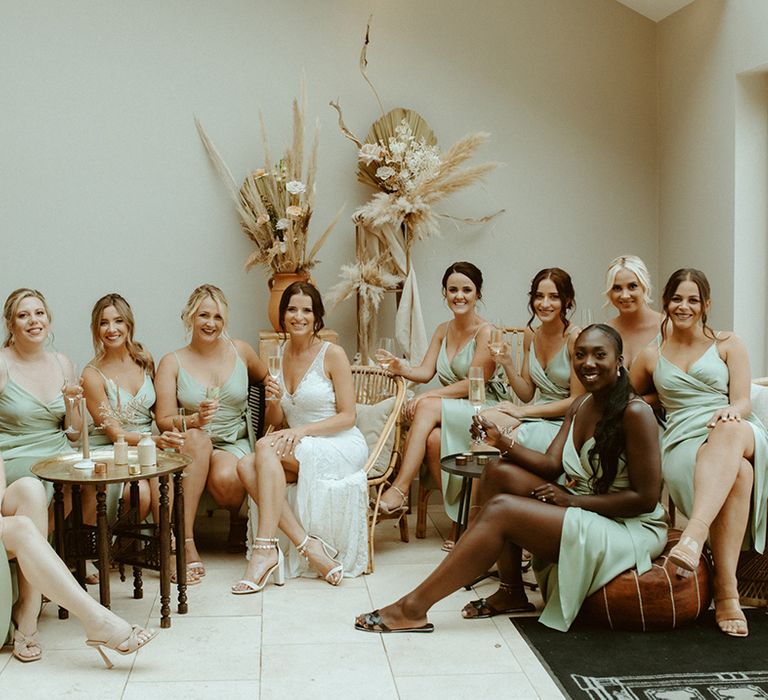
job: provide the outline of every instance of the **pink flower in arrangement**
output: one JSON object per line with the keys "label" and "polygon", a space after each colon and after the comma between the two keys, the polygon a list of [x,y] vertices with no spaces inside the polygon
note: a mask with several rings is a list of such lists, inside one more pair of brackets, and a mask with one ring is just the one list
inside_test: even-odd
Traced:
{"label": "pink flower in arrangement", "polygon": [[295,218],[299,218],[303,214],[303,210],[300,206],[292,205],[287,207],[286,208],[286,213],[288,217]]}
{"label": "pink flower in arrangement", "polygon": [[270,221],[270,216],[267,214],[263,214],[257,217],[256,226],[260,226],[264,225]]}

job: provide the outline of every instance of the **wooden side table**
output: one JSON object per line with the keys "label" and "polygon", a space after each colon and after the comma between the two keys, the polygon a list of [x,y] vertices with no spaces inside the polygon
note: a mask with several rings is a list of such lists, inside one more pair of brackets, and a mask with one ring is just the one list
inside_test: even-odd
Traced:
{"label": "wooden side table", "polygon": [[[141,597],[141,577],[139,565],[159,569],[161,600],[161,628],[170,627],[170,558],[171,524],[169,494],[169,477],[174,476],[174,513],[173,524],[177,545],[177,557],[178,613],[187,613],[186,576],[186,565],[183,546],[184,531],[182,471],[192,461],[189,456],[173,452],[157,451],[157,467],[143,468],[141,474],[130,474],[128,465],[115,465],[111,448],[92,452],[91,459],[107,464],[105,474],[96,474],[91,470],[79,470],[73,465],[82,458],[79,454],[59,456],[43,460],[32,466],[31,472],[39,478],[53,483],[54,495],[55,547],[60,558],[67,563],[74,562],[77,581],[84,587],[85,560],[96,556],[99,563],[99,591],[101,604],[110,608],[109,567],[113,554],[111,543],[113,536],[135,540],[131,552],[138,553],[142,546],[148,546],[155,554],[149,558],[145,556],[126,562],[134,565],[134,597]],[[145,526],[149,534],[141,533],[136,514],[138,510],[138,481],[158,477],[160,496],[160,522],[155,527]],[[121,518],[112,529],[107,522],[106,487],[112,483],[131,484],[131,512],[127,518]],[[81,490],[82,486],[94,486],[97,492],[97,521],[96,528],[83,524]],[[70,486],[72,490],[72,512],[69,524],[65,525],[63,487]],[[129,464],[138,464],[137,448],[129,448]],[[60,608],[59,618],[66,618],[69,612]]]}
{"label": "wooden side table", "polygon": [[[259,346],[258,350],[260,358],[266,362],[267,347],[269,343],[280,342],[286,338],[285,334],[271,330],[261,330],[259,333]],[[335,344],[339,344],[339,337],[337,331],[326,328],[319,331],[318,336],[321,340],[330,342]]]}

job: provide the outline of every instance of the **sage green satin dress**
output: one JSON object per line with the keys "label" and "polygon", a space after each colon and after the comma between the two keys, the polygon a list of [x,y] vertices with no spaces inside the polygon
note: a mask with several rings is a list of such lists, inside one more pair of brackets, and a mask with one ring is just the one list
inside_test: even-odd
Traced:
{"label": "sage green satin dress", "polygon": [[[564,517],[558,562],[553,564],[534,557],[532,564],[546,604],[538,621],[559,631],[567,631],[577,616],[583,600],[627,569],[636,568],[640,575],[651,569],[651,561],[662,553],[667,539],[666,513],[659,502],[653,511],[636,517],[612,519],[578,507],[568,507]],[[589,481],[595,473],[587,456],[595,438],[589,438],[577,453],[573,440],[573,426],[572,422],[562,456],[564,475],[560,483],[575,482],[569,489],[572,493],[582,495],[593,494]],[[608,493],[625,490],[630,486],[626,460],[622,457],[619,461],[617,475]]]}
{"label": "sage green satin dress", "polygon": [[[230,344],[235,355],[235,364],[231,374],[219,389],[219,407],[213,419],[204,429],[210,434],[214,449],[227,451],[239,458],[251,452],[250,442],[248,437],[247,420],[248,376],[247,367],[238,354],[234,344]],[[206,388],[186,371],[182,365],[178,355],[174,353],[179,366],[177,385],[177,402],[190,414],[198,410],[200,403],[206,399]]]}
{"label": "sage green satin dress", "polygon": [[[472,441],[469,430],[475,410],[467,399],[443,398],[441,404],[441,457],[461,453],[470,449]],[[448,386],[466,378],[476,350],[476,334],[449,361],[446,349],[446,338],[441,345],[436,366],[438,378],[443,386]],[[458,521],[458,509],[462,478],[443,471],[441,475],[444,504],[446,512],[453,521]],[[480,410],[491,407],[507,397],[506,389],[502,380],[503,370],[499,370],[486,385],[486,401]]]}
{"label": "sage green satin dress", "polygon": [[[538,391],[532,406],[541,405],[569,398],[570,391],[571,364],[567,337],[562,346],[544,369],[536,356],[533,339],[529,351],[529,374]],[[542,453],[546,451],[562,425],[563,417],[557,418],[524,418],[516,433],[516,442],[528,448]]]}
{"label": "sage green satin dress", "polygon": [[[667,413],[665,429],[662,436],[662,465],[664,479],[675,504],[687,518],[692,511],[694,496],[693,485],[696,455],[701,445],[706,441],[710,431],[707,424],[717,410],[729,405],[729,370],[717,351],[717,344],[713,343],[686,372],[665,358],[661,351],[653,374],[653,381],[660,400]],[[765,550],[768,509],[768,432],[756,415],[750,415],[745,419],[753,431],[755,446],[753,462],[754,480],[750,518],[745,536],[744,547],[750,546],[761,553]]]}

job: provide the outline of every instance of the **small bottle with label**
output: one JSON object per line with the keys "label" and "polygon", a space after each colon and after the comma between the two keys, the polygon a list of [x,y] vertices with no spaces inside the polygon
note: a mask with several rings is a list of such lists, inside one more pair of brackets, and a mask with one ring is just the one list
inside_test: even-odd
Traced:
{"label": "small bottle with label", "polygon": [[116,442],[114,444],[114,463],[116,466],[120,466],[128,464],[128,445],[125,439],[124,434],[120,433],[117,438]]}
{"label": "small bottle with label", "polygon": [[155,466],[157,461],[156,452],[156,445],[149,433],[144,433],[138,445],[138,459],[140,467],[151,467]]}

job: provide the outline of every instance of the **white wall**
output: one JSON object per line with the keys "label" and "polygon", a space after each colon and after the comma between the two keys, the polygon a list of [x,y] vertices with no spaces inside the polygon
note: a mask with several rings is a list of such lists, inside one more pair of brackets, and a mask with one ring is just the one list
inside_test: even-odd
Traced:
{"label": "white wall", "polygon": [[[445,238],[418,246],[415,255],[427,320],[432,325],[445,316],[438,289],[443,269],[455,259],[473,259],[486,273],[487,315],[521,323],[528,281],[539,267],[559,265],[572,272],[581,305],[599,311],[604,266],[617,254],[633,251],[657,266],[656,25],[613,0],[487,0],[482,3],[396,0],[361,3],[356,0],[223,0],[219,2],[95,0],[0,2],[0,94],[4,95],[0,123],[0,233],[0,298],[18,286],[41,287],[54,309],[57,346],[82,363],[89,356],[88,317],[93,300],[107,291],[119,290],[133,303],[139,334],[157,357],[184,342],[179,313],[189,291],[203,280],[221,285],[232,301],[232,334],[254,341],[258,329],[266,326],[266,273],[242,270],[250,245],[240,233],[232,206],[207,160],[192,123],[197,113],[237,177],[262,164],[256,111],[263,110],[274,151],[289,138],[289,104],[305,71],[311,114],[322,124],[315,234],[346,201],[347,214],[324,249],[314,277],[324,291],[335,282],[339,265],[352,258],[354,230],[347,216],[371,194],[355,181],[355,148],[339,134],[328,100],[340,97],[349,127],[363,136],[379,111],[356,67],[367,15],[374,10],[369,72],[388,108],[402,104],[422,112],[445,147],[469,131],[488,130],[493,140],[480,156],[506,163],[487,183],[452,198],[440,210],[459,216],[478,216],[503,207],[508,213],[485,227],[444,225]],[[354,349],[354,303],[350,301],[328,314],[328,324],[340,330],[348,351]]]}
{"label": "white wall", "polygon": [[767,281],[766,268],[768,138],[766,132],[768,116],[764,74],[768,59],[768,4],[763,0],[699,0],[658,24],[660,134],[660,271],[663,278],[682,265],[698,267],[706,271],[713,288],[713,326],[734,329],[748,341],[754,375],[766,373],[765,338]]}

